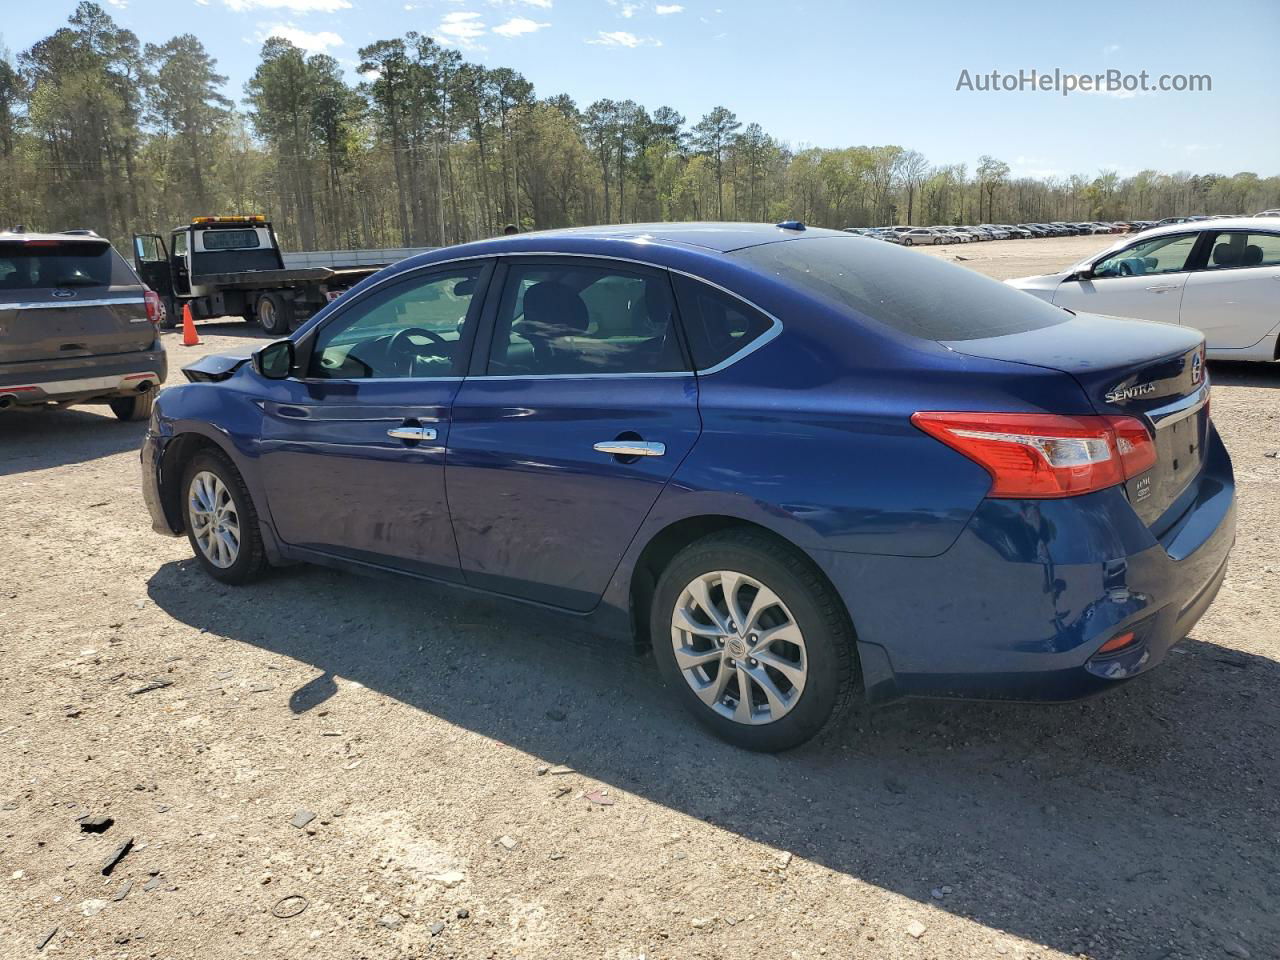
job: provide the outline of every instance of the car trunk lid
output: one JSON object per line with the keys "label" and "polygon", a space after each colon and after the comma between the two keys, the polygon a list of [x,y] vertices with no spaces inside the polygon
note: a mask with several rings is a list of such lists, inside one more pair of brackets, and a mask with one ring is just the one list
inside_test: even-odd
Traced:
{"label": "car trunk lid", "polygon": [[1079,314],[1067,322],[1030,331],[990,338],[944,342],[947,347],[962,354],[1032,364],[1069,373],[1080,385],[1099,414],[1133,416],[1143,421],[1154,436],[1158,460],[1150,470],[1127,481],[1126,490],[1136,513],[1158,534],[1178,517],[1165,516],[1199,475],[1207,439],[1209,410],[1209,390],[1204,360],[1204,339],[1197,331],[1161,323]]}
{"label": "car trunk lid", "polygon": [[155,341],[155,330],[147,317],[143,286],[105,240],[0,240],[0,363],[55,360],[143,351]]}

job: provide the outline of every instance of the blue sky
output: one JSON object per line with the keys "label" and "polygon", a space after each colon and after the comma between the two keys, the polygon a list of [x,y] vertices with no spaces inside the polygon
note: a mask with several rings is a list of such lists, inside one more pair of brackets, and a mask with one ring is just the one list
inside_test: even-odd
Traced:
{"label": "blue sky", "polygon": [[[920,149],[933,163],[974,163],[983,152],[999,156],[1019,175],[1095,174],[1100,169],[1280,173],[1280,2],[1261,0],[1081,4],[1077,2],[914,0],[843,2],[835,0],[228,0],[100,0],[116,19],[152,43],[186,31],[199,36],[230,78],[228,94],[240,100],[263,37],[277,32],[310,49],[326,51],[354,69],[359,46],[416,29],[462,50],[469,59],[521,70],[541,97],[567,91],[583,106],[600,96],[675,107],[692,119],[721,103],[793,145],[897,144]],[[1212,92],[1082,93],[956,91],[960,74],[1033,70],[1211,75]],[[42,0],[2,24],[0,42],[13,55],[66,22],[76,0]]]}

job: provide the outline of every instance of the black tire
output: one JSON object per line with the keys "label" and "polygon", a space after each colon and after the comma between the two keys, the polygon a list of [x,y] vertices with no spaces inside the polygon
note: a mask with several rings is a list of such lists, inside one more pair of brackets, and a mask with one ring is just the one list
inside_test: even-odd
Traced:
{"label": "black tire", "polygon": [[181,322],[181,317],[180,308],[175,299],[167,296],[164,300],[165,315],[161,325],[162,329],[172,330],[177,328]]}
{"label": "black tire", "polygon": [[[843,604],[810,560],[790,546],[756,532],[740,530],[714,534],[693,543],[676,555],[658,579],[650,615],[651,635],[656,660],[668,686],[695,718],[718,736],[735,745],[752,751],[775,752],[796,747],[838,723],[853,703],[858,674],[854,632]],[[672,640],[672,617],[685,587],[702,575],[722,570],[744,574],[775,592],[803,634],[806,664],[804,685],[795,704],[777,720],[755,725],[740,723],[711,709],[695,692],[677,662]]]}
{"label": "black tire", "polygon": [[109,406],[114,415],[122,421],[144,421],[149,419],[152,413],[155,398],[158,392],[158,387],[153,387],[144,392],[133,396],[114,398],[109,401]]}
{"label": "black tire", "polygon": [[293,302],[276,293],[265,293],[258,298],[255,308],[258,323],[267,334],[274,337],[282,337],[288,334],[292,326]]}
{"label": "black tire", "polygon": [[906,246],[912,246],[914,242],[911,237],[903,237],[902,244]]}
{"label": "black tire", "polygon": [[[180,499],[184,527],[194,554],[201,566],[211,577],[222,582],[235,585],[247,583],[261,576],[267,566],[266,555],[256,511],[247,487],[237,469],[223,452],[205,449],[199,452],[190,460],[183,472]],[[212,473],[223,483],[234,506],[241,536],[238,556],[229,566],[219,567],[207,557],[197,542],[192,523],[191,491],[193,480],[202,472]]]}

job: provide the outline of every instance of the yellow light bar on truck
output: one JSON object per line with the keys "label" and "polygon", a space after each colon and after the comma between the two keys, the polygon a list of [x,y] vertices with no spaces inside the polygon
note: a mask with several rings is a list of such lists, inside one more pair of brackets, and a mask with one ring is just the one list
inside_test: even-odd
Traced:
{"label": "yellow light bar on truck", "polygon": [[193,225],[197,225],[215,223],[265,223],[266,219],[264,215],[209,216],[194,217],[191,222]]}

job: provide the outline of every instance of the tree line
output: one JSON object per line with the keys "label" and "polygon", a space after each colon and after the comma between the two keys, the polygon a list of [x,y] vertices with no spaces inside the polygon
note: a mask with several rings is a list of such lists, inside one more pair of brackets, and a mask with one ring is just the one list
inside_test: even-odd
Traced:
{"label": "tree line", "polygon": [[531,82],[514,70],[468,63],[459,52],[415,31],[359,49],[359,82],[351,85],[335,57],[307,53],[281,37],[268,38],[239,105],[229,96],[215,60],[190,33],[145,46],[97,4],[85,0],[64,26],[12,58],[0,52],[0,226],[22,223],[33,229],[92,228],[120,243],[135,231],[163,231],[198,214],[267,213],[289,249],[442,245],[493,235],[511,222],[526,230],[596,223],[704,219],[771,221],[790,218],[828,227],[1100,219],[1149,219],[1201,213],[1248,213],[1280,205],[1280,176],[1140,172],[1133,176],[1013,177],[1006,162],[984,155],[975,166],[931,164],[921,152],[893,145],[828,148],[791,146],[721,105],[694,122],[669,105],[650,110],[631,100],[600,99],[584,107],[565,94],[539,98]]}

